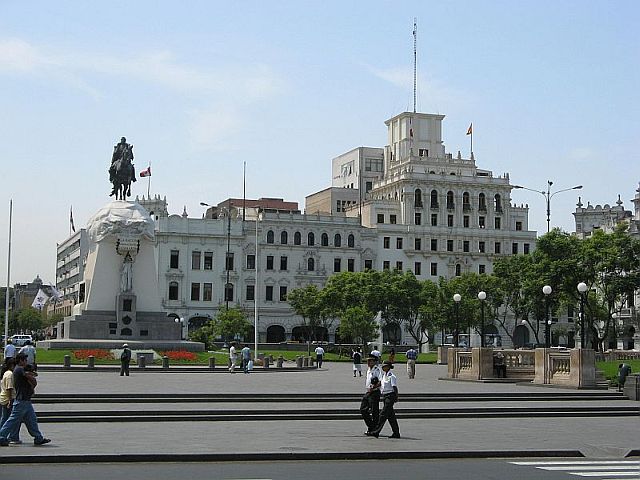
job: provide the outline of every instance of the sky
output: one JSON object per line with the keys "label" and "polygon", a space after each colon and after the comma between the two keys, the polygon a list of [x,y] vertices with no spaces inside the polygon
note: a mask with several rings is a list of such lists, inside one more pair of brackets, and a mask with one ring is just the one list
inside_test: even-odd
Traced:
{"label": "sky", "polygon": [[[511,182],[542,191],[551,179],[557,189],[583,185],[583,190],[560,193],[551,200],[551,225],[574,231],[573,215],[578,195],[593,204],[614,204],[619,194],[628,210],[640,179],[639,162],[640,2],[575,0],[463,1],[225,1],[0,1],[0,285],[6,285],[10,198],[13,199],[11,284],[30,281],[38,274],[47,283],[55,283],[55,246],[69,235],[69,208],[79,229],[109,198],[108,172],[113,145],[124,135],[134,146],[136,169],[152,166],[151,193],[167,197],[169,212],[201,217],[200,201],[215,204],[229,197],[243,197],[243,165],[246,161],[247,198],[278,197],[304,205],[304,196],[331,185],[331,159],[358,146],[384,147],[387,139],[384,120],[412,108],[413,18],[418,21],[418,112],[445,114],[443,136],[448,153],[469,152],[468,125],[474,124],[474,154],[478,167],[510,174]],[[546,232],[545,198],[538,193],[514,189],[511,201],[530,205],[530,229]],[[134,194],[146,194],[146,179],[135,183]]]}

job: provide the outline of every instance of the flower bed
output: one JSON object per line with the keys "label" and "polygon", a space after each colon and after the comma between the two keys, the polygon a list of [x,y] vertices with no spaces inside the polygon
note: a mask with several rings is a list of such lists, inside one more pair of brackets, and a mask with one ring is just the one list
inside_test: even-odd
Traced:
{"label": "flower bed", "polygon": [[169,351],[161,352],[161,356],[167,356],[170,360],[179,361],[184,361],[193,362],[198,360],[198,356],[194,353],[188,351],[178,350],[176,351]]}
{"label": "flower bed", "polygon": [[78,360],[87,360],[88,357],[91,356],[98,360],[113,360],[113,355],[109,350],[97,349],[84,349],[82,350],[74,350],[73,353],[74,358]]}

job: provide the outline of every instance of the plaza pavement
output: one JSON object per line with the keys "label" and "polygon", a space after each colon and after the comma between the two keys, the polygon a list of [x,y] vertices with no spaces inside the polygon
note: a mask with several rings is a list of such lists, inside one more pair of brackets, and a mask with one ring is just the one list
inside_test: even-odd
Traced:
{"label": "plaza pavement", "polygon": [[[277,459],[394,458],[424,458],[582,455],[597,458],[621,458],[630,454],[640,456],[640,416],[567,417],[517,418],[483,418],[400,419],[401,439],[374,438],[363,436],[364,424],[359,420],[199,421],[172,422],[42,423],[41,430],[53,443],[43,447],[33,447],[25,428],[21,434],[25,444],[0,448],[0,463],[35,462],[260,460]],[[37,392],[41,394],[91,393],[95,394],[204,393],[275,393],[320,395],[328,393],[360,393],[364,391],[363,378],[353,378],[350,363],[325,363],[322,370],[276,372],[232,375],[224,372],[139,372],[133,367],[131,377],[121,377],[111,371],[64,372],[60,371],[41,371]],[[507,384],[458,382],[437,380],[446,375],[446,366],[418,365],[416,379],[408,380],[403,364],[398,364],[395,371],[399,379],[400,401],[396,408],[403,408],[402,393],[447,393],[451,394],[488,393],[501,394],[576,391]],[[304,408],[302,403],[272,403],[258,400],[250,404],[196,403],[135,404],[105,402],[97,404],[34,404],[37,411],[117,410],[192,409],[293,409]],[[559,402],[527,401],[520,402],[541,410],[551,408]],[[313,409],[336,408],[336,402],[306,404]],[[639,405],[627,400],[615,400],[616,405]],[[359,402],[353,402],[352,409],[357,414]],[[349,403],[339,402],[339,408],[349,408]],[[388,424],[382,433],[391,434]],[[456,407],[457,402],[450,402],[447,407]],[[467,401],[458,405],[467,408]]]}

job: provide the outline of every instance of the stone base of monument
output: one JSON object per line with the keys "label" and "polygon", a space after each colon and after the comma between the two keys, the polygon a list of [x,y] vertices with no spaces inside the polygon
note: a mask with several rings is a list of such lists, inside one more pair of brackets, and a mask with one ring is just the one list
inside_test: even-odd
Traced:
{"label": "stone base of monument", "polygon": [[120,349],[123,343],[127,343],[132,350],[144,350],[167,351],[182,350],[196,352],[204,351],[204,344],[199,342],[183,341],[179,340],[175,341],[165,340],[138,340],[124,339],[114,340],[92,339],[57,339],[53,340],[37,341],[37,347],[47,350],[69,350],[92,349],[102,349],[107,350]]}

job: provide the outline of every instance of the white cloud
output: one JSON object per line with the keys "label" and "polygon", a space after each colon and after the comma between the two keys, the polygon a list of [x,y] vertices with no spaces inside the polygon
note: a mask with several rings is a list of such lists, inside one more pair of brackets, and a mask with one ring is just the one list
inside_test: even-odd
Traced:
{"label": "white cloud", "polygon": [[239,138],[240,133],[244,120],[241,114],[234,110],[222,108],[211,109],[207,110],[199,110],[190,112],[190,126],[189,130],[191,145],[194,150],[217,151],[225,151],[234,150],[233,144],[234,138]]}
{"label": "white cloud", "polygon": [[12,71],[25,72],[32,71],[38,67],[47,63],[37,50],[25,41],[18,39],[0,39],[0,71]]}

